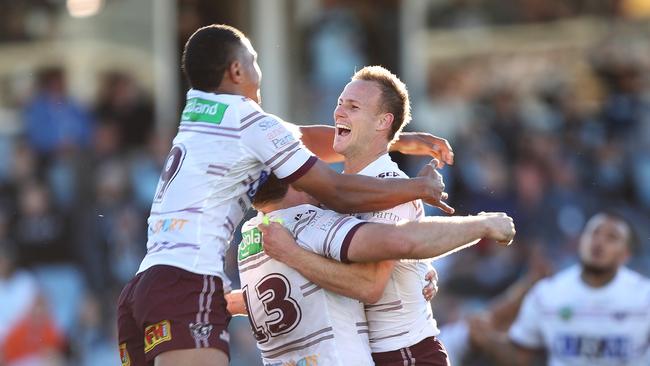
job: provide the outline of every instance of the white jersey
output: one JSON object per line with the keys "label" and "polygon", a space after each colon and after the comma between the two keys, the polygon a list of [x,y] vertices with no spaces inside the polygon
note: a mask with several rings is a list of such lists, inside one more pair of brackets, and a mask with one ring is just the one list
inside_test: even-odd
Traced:
{"label": "white jersey", "polygon": [[[436,321],[433,317],[430,303],[423,298],[422,290],[426,283],[424,277],[431,267],[429,263],[418,261],[398,261],[388,282],[381,298],[376,304],[365,304],[366,316],[369,322],[370,338],[370,344],[373,352],[387,352],[414,345],[428,337],[435,336],[440,333],[437,327]],[[395,223],[406,220],[414,221],[422,218],[424,214],[422,202],[418,200],[396,206],[388,210],[361,214],[357,215],[360,219],[380,223]],[[357,174],[381,178],[408,178],[391,159],[388,154],[384,154]]]}
{"label": "white jersey", "polygon": [[581,280],[581,267],[575,266],[537,283],[526,296],[516,320],[509,332],[512,342],[527,348],[546,349],[550,366],[650,366],[649,342],[650,338],[650,280],[622,266],[611,282],[602,288],[591,288]]}
{"label": "white jersey", "polygon": [[[331,366],[360,365],[373,365],[368,342],[368,328],[362,304],[356,300],[327,291],[306,279],[299,273],[286,265],[267,256],[263,251],[260,231],[255,227],[262,222],[262,214],[243,224],[242,231],[243,240],[239,247],[238,258],[240,277],[252,327],[265,365],[326,365]],[[309,205],[301,205],[292,208],[275,211],[268,215],[273,219],[281,218],[286,226],[294,235],[301,246],[320,255],[338,260],[345,260],[350,242],[355,231],[363,222],[353,217],[340,214]]]}
{"label": "white jersey", "polygon": [[187,94],[187,104],[182,114],[180,126],[159,181],[148,220],[148,232],[147,253],[137,272],[141,272],[155,265],[171,265],[194,273],[220,276],[227,291],[230,284],[223,272],[223,256],[234,231],[246,212],[258,187],[268,176],[271,171],[282,180],[293,181],[303,174],[317,161],[301,143],[294,134],[298,128],[266,113],[253,101],[240,95],[215,94],[191,90]]}

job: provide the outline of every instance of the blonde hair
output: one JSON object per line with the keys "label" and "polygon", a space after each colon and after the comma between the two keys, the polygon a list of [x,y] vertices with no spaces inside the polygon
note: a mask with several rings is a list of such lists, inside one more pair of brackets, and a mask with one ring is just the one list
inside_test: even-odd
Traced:
{"label": "blonde hair", "polygon": [[380,107],[385,112],[393,114],[394,118],[388,138],[391,144],[395,141],[402,130],[411,120],[411,110],[408,92],[405,84],[394,74],[382,66],[366,66],[355,73],[352,77],[352,81],[359,80],[375,82],[381,90],[381,103]]}

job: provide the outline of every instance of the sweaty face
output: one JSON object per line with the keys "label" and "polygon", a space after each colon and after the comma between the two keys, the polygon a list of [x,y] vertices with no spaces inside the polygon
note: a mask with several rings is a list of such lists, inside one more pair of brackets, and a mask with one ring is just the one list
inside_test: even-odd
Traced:
{"label": "sweaty face", "polygon": [[244,78],[244,82],[243,84],[245,96],[261,104],[261,94],[260,90],[261,80],[261,70],[257,61],[257,54],[253,47],[248,39],[244,39],[242,42],[244,47],[241,48],[238,58],[242,66],[242,70]]}
{"label": "sweaty face", "polygon": [[378,132],[376,127],[381,114],[380,110],[381,92],[378,86],[373,82],[362,80],[354,80],[346,85],[338,100],[338,104],[334,112],[335,127],[336,127],[333,147],[336,152],[346,156],[355,152],[363,149],[374,136]]}
{"label": "sweaty face", "polygon": [[630,234],[629,229],[625,223],[620,220],[601,214],[594,217],[588,222],[580,240],[579,252],[581,261],[584,266],[595,271],[609,271],[614,270],[625,262],[628,256],[629,251],[627,242]]}

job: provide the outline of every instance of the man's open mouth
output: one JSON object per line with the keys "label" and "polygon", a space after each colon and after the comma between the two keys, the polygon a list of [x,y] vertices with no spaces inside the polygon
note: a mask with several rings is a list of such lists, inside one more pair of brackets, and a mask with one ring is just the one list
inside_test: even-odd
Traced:
{"label": "man's open mouth", "polygon": [[339,136],[346,136],[350,134],[351,132],[351,128],[348,126],[338,123],[336,123],[336,134]]}

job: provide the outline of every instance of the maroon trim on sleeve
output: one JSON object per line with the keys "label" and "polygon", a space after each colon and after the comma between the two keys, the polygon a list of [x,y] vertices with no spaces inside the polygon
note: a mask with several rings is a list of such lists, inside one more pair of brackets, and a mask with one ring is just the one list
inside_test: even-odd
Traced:
{"label": "maroon trim on sleeve", "polygon": [[284,183],[290,184],[294,182],[300,178],[305,174],[315,165],[318,160],[318,158],[312,155],[304,164],[293,173],[288,176],[279,180]]}
{"label": "maroon trim on sleeve", "polygon": [[348,258],[348,253],[351,242],[353,237],[359,228],[368,222],[360,222],[350,229],[346,235],[343,241],[340,252],[340,256],[341,262],[346,263],[352,263]]}

